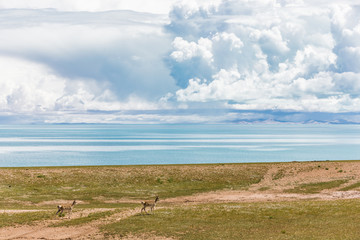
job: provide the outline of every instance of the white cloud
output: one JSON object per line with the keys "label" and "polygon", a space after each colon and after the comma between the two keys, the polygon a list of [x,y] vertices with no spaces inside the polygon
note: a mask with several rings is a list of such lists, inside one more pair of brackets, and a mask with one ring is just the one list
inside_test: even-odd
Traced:
{"label": "white cloud", "polygon": [[356,95],[360,95],[360,73],[346,72],[342,72],[344,73],[335,73],[333,77],[334,82],[336,85],[336,87],[335,88],[340,90],[342,92],[346,92],[350,94]]}
{"label": "white cloud", "polygon": [[189,42],[185,40],[180,37],[176,37],[172,43],[174,50],[171,54],[171,57],[177,61],[177,62],[181,62],[185,60],[188,60],[195,57],[200,57],[207,61],[208,63],[212,62],[212,55],[211,51],[212,43],[209,39],[201,38],[198,41],[198,43],[193,42]]}
{"label": "white cloud", "polygon": [[190,79],[189,85],[186,89],[182,89],[177,91],[177,99],[180,101],[198,101],[202,102],[211,101],[219,101],[228,100],[243,101],[249,99],[253,99],[253,94],[262,90],[257,87],[261,87],[258,83],[257,79],[251,78],[251,76],[241,76],[237,69],[228,70],[222,69],[218,73],[213,76],[213,81],[209,82],[198,79]]}
{"label": "white cloud", "polygon": [[217,33],[212,39],[213,41],[218,42],[224,41],[230,45],[229,48],[231,51],[237,49],[241,49],[244,45],[242,41],[233,33],[229,33],[223,32],[221,33]]}
{"label": "white cloud", "polygon": [[185,40],[181,37],[177,37],[173,40],[172,44],[174,51],[170,55],[175,61],[180,62],[194,58],[199,57],[206,61],[208,64],[212,64],[214,60],[213,57],[213,52],[220,54],[221,52],[226,54],[226,49],[230,52],[235,52],[240,53],[242,48],[244,44],[234,33],[229,33],[224,32],[220,33],[217,33],[210,38],[200,38],[197,42],[189,42]]}
{"label": "white cloud", "polygon": [[[51,122],[84,122],[88,116],[91,122],[109,121],[120,122],[142,121],[147,122],[174,122],[179,121],[192,122],[221,121],[251,118],[272,118],[274,115],[245,113],[239,114],[230,111],[264,111],[345,112],[360,111],[360,75],[360,4],[347,0],[341,2],[321,0],[200,0],[192,1],[162,0],[158,1],[70,0],[59,1],[49,0],[0,0],[0,116],[16,114],[35,115]],[[205,109],[215,109],[226,112],[221,117],[216,114],[208,114]],[[168,16],[164,15],[174,3]]]}
{"label": "white cloud", "polygon": [[26,59],[46,65],[59,75],[71,79],[86,78],[110,84],[117,98],[125,101],[132,93],[152,101],[175,89],[175,85],[170,76],[163,59],[171,47],[171,40],[163,30],[164,18],[158,15],[120,11],[95,13],[75,12],[60,12],[47,9],[43,10],[0,10],[0,32],[1,38],[0,55]]}
{"label": "white cloud", "polygon": [[[359,94],[353,89],[359,89],[359,83],[358,78],[360,57],[359,26],[360,15],[359,6],[331,3],[327,5],[322,1],[317,1],[313,6],[307,1],[224,1],[205,16],[200,14],[202,8],[198,6],[191,11],[191,16],[173,18],[169,29],[183,41],[201,39],[206,38],[213,43],[207,55],[212,57],[213,61],[208,61],[209,67],[204,69],[194,67],[195,72],[192,77],[189,73],[188,84],[176,92],[177,101],[188,103],[215,101],[226,102],[226,107],[245,110],[264,110],[268,109],[301,111],[340,112],[359,111]],[[224,34],[235,37],[239,43],[238,51],[233,52],[233,45],[222,45],[220,49],[216,49],[216,41]],[[192,59],[192,54],[182,61],[197,64]],[[199,76],[198,71],[208,71],[212,73],[207,77],[203,74]],[[180,27],[185,29],[186,25],[191,31],[175,31]],[[182,14],[181,10],[177,8],[175,13]],[[177,72],[173,72],[175,79]]]}
{"label": "white cloud", "polygon": [[104,111],[137,110],[151,110],[158,109],[160,105],[156,103],[152,103],[136,96],[131,96],[126,100],[122,102],[118,101],[116,95],[104,84],[100,84],[91,79],[68,79],[57,75],[50,69],[44,65],[24,60],[6,57],[0,57],[0,71],[2,75],[0,86],[0,108],[2,112],[21,113],[53,113],[57,111]]}
{"label": "white cloud", "polygon": [[7,9],[19,8],[22,9],[37,9],[52,8],[61,11],[83,11],[98,12],[102,11],[125,10],[130,10],[140,12],[147,12],[156,13],[167,14],[171,6],[176,0],[159,0],[155,1],[139,0],[126,1],[126,0],[63,0],[60,1],[56,0],[10,0],[12,1],[4,0],[0,0],[0,8]]}
{"label": "white cloud", "polygon": [[27,62],[27,61],[10,58],[0,57],[1,86],[0,89],[0,108],[4,111],[22,112],[43,111],[54,109],[57,99],[62,96],[66,85],[66,80],[56,76],[44,66]]}
{"label": "white cloud", "polygon": [[270,29],[259,30],[255,30],[250,34],[250,38],[254,41],[256,41],[260,42],[260,45],[263,50],[263,51],[267,52],[268,51],[274,51],[278,54],[284,54],[289,51],[286,41],[284,41],[281,33],[279,27],[274,27]]}
{"label": "white cloud", "polygon": [[331,49],[325,48],[321,48],[307,45],[306,47],[305,45],[303,50],[298,50],[295,57],[294,61],[297,68],[301,69],[301,71],[304,75],[308,75],[313,73],[317,73],[329,69],[330,66],[335,64],[337,56],[333,53]]}
{"label": "white cloud", "polygon": [[329,95],[334,94],[332,91],[335,85],[332,78],[331,74],[327,72],[321,72],[317,74],[312,78],[308,79],[300,78],[294,80],[292,84],[293,89],[294,93],[295,94],[299,93],[300,95],[305,93],[308,94],[310,93],[315,94],[319,93],[320,94],[325,94]]}
{"label": "white cloud", "polygon": [[126,12],[92,13],[68,13],[58,12],[47,9],[45,10],[20,10],[0,11],[0,21],[1,40],[0,51],[11,53],[20,53],[24,52],[57,54],[60,58],[63,55],[70,55],[74,50],[81,51],[100,51],[109,48],[113,48],[122,41],[129,39],[134,39],[138,40],[145,35],[151,35],[165,38],[162,28],[166,21],[163,17],[157,15]]}

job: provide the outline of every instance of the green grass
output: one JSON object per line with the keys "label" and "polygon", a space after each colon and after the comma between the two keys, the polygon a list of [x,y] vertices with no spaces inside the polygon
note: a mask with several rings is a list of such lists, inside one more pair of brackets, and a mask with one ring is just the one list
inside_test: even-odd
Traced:
{"label": "green grass", "polygon": [[355,183],[340,189],[340,191],[346,191],[355,189],[360,188],[360,182],[356,182],[358,183]]}
{"label": "green grass", "polygon": [[126,219],[103,226],[101,229],[109,235],[119,236],[134,235],[143,236],[148,234],[186,240],[231,239],[328,239],[359,239],[360,233],[360,204],[359,200],[340,200],[336,201],[300,201],[296,202],[260,203],[216,204],[208,204],[192,206],[157,209],[153,215],[136,215]]}
{"label": "green grass", "polygon": [[292,193],[303,193],[307,194],[318,193],[322,191],[322,190],[335,188],[340,186],[345,183],[349,181],[347,180],[333,180],[335,181],[321,182],[314,183],[302,184],[301,185],[294,187],[296,188],[286,190],[285,192]]}
{"label": "green grass", "polygon": [[75,218],[76,219],[65,220],[55,224],[51,225],[51,227],[54,227],[73,226],[85,224],[93,221],[98,220],[102,218],[108,217],[116,213],[118,211],[106,211],[102,212],[92,213],[85,217]]}
{"label": "green grass", "polygon": [[33,223],[34,221],[51,219],[53,217],[53,213],[49,211],[38,211],[36,212],[13,213],[0,213],[0,227],[4,227],[17,225],[28,225]]}
{"label": "green grass", "polygon": [[[104,219],[118,212],[136,207],[140,212],[140,199],[153,199],[155,195],[160,195],[160,202],[152,215],[138,214],[125,219],[101,226],[101,230],[107,235],[122,236],[128,235],[151,239],[152,236],[163,236],[178,239],[318,239],[360,239],[360,200],[314,201],[272,202],[201,204],[179,205],[175,203],[164,203],[162,199],[224,189],[246,189],[252,184],[260,182],[271,165],[265,164],[214,164],[212,165],[175,165],[153,166],[115,166],[40,168],[0,168],[0,209],[40,209],[44,211],[10,214],[0,213],[0,227],[28,224],[33,224],[33,221],[55,219],[56,203],[58,199],[69,200],[69,205],[73,199],[82,200],[81,204],[75,206],[74,212],[94,208],[112,208],[117,210],[112,211],[98,212],[72,219],[58,220],[52,227],[77,226],[88,223],[97,224]],[[344,179],[318,183],[302,184],[286,191],[306,194],[339,187],[347,181],[345,172],[338,175]],[[296,164],[299,171],[323,168],[316,164]],[[280,169],[272,176],[273,180],[281,179],[287,174],[285,170]],[[341,189],[346,190],[360,188],[360,182]],[[121,198],[137,200],[122,203]],[[48,205],[35,203],[52,200]],[[264,191],[271,189],[266,186],[257,190]],[[332,163],[323,163],[324,167],[329,167]]]}
{"label": "green grass", "polygon": [[96,202],[98,197],[111,198],[117,199],[122,197],[138,199],[149,198],[158,195],[162,198],[173,197],[228,188],[239,189],[258,182],[261,180],[267,169],[266,165],[226,164],[224,165],[196,165],[142,166],[115,166],[84,167],[30,168],[20,168],[0,169],[0,207],[21,207],[25,201],[30,204],[57,199],[65,199],[70,201],[75,199],[90,202]]}
{"label": "green grass", "polygon": [[275,174],[272,176],[272,180],[277,180],[282,178],[285,177],[285,170],[283,169],[281,169],[277,171],[276,174]]}
{"label": "green grass", "polygon": [[257,190],[261,191],[266,191],[270,189],[270,187],[262,187]]}

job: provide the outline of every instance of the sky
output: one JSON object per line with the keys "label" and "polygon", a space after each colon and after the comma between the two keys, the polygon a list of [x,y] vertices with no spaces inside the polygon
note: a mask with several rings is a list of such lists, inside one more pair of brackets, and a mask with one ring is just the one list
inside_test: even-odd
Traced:
{"label": "sky", "polygon": [[0,0],[0,123],[233,123],[360,123],[360,0],[235,0],[203,0],[191,1],[159,0],[155,1],[143,0],[126,1],[122,0]]}

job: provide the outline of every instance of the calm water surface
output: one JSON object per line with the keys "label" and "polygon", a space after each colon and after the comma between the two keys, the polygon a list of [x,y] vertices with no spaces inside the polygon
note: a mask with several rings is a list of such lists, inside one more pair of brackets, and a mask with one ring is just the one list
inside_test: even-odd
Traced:
{"label": "calm water surface", "polygon": [[327,160],[360,160],[360,125],[305,125],[283,124],[254,124],[252,125],[0,125],[0,167],[27,166],[60,166],[83,165],[123,165],[146,164],[169,164],[267,162],[298,161]]}

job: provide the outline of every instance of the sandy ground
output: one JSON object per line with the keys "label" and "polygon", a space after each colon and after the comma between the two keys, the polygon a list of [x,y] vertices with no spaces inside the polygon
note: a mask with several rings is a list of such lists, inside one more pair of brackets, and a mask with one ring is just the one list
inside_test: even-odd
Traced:
{"label": "sandy ground", "polygon": [[[288,201],[314,199],[332,201],[330,200],[360,198],[360,190],[354,189],[347,191],[341,191],[337,188],[327,190],[314,194],[299,194],[285,193],[284,190],[289,189],[304,183],[324,182],[342,179],[349,180],[342,187],[355,183],[360,182],[360,162],[334,162],[282,163],[269,165],[269,169],[262,181],[257,184],[251,185],[248,189],[242,190],[225,190],[205,193],[188,196],[164,199],[159,202],[157,208],[161,208],[161,202],[168,203],[167,206],[173,206],[187,204],[218,203],[225,202],[255,202],[278,201]],[[108,239],[98,230],[101,225],[118,221],[139,213],[141,208],[139,203],[139,208],[127,210],[113,215],[107,218],[94,221],[87,224],[74,227],[50,227],[51,224],[67,220],[56,218],[50,220],[38,222],[31,226],[19,226],[0,228],[0,239],[45,239],[49,240],[62,239],[72,239],[76,240],[89,239]],[[79,206],[76,212],[75,210],[71,218],[77,218],[93,212],[115,210],[102,208],[81,210]],[[164,240],[167,238],[146,235],[146,236],[130,236],[121,239],[147,239]],[[0,212],[14,213],[35,210],[0,210]],[[135,200],[121,199],[113,199],[108,202],[132,202]],[[59,200],[55,201],[58,205]],[[49,204],[49,202],[44,203],[43,204]]]}

